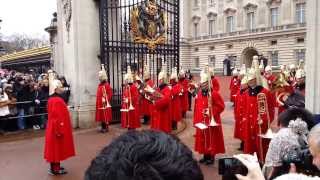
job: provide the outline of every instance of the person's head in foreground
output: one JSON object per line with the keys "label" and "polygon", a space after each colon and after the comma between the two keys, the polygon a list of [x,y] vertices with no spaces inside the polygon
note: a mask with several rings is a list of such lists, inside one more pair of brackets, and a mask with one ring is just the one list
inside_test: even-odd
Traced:
{"label": "person's head in foreground", "polygon": [[[247,176],[237,175],[236,175],[239,180],[265,180],[256,157],[246,154],[241,154],[239,155],[235,155],[234,157],[241,161],[248,169],[248,173]],[[319,124],[314,127],[311,130],[308,137],[309,149],[313,157],[313,165],[315,165],[318,169],[320,172],[320,124]],[[290,165],[292,166],[290,170],[291,173],[276,178],[276,180],[305,180],[320,179],[320,177],[313,177],[313,178],[298,174],[295,173],[295,165]]]}
{"label": "person's head in foreground", "polygon": [[203,175],[197,163],[188,147],[182,143],[176,138],[161,132],[151,131],[130,131],[117,138],[109,145],[102,150],[102,151],[91,163],[85,174],[85,180],[203,180]]}

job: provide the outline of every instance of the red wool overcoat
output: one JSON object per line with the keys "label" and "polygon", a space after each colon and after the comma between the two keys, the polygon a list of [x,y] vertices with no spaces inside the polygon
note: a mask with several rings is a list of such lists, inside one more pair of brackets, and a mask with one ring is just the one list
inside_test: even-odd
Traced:
{"label": "red wool overcoat", "polygon": [[96,102],[96,121],[99,122],[105,122],[108,124],[112,119],[112,109],[110,108],[103,109],[104,105],[103,104],[107,102],[107,98],[111,106],[112,93],[112,90],[109,84],[110,83],[104,82],[106,83],[100,83],[97,89]]}
{"label": "red wool overcoat", "polygon": [[[141,115],[144,116],[148,116],[150,117],[152,113],[153,109],[152,111],[153,106],[151,102],[143,97],[142,98],[141,103],[141,107],[144,107],[139,111],[141,111]],[[154,84],[152,80],[150,79],[145,81],[146,85],[150,86],[152,89],[154,86]]]}
{"label": "red wool overcoat", "polygon": [[[212,91],[212,112],[214,119],[219,126],[212,127],[202,130],[196,127],[195,142],[195,150],[201,154],[206,154],[215,155],[221,153],[225,153],[225,149],[223,135],[222,125],[220,116],[223,111],[225,107],[223,99],[217,91]],[[195,100],[194,117],[193,121],[194,125],[198,123],[204,123],[209,126],[210,121],[209,117],[204,113],[208,106],[208,96],[203,96],[201,91],[199,91]]]}
{"label": "red wool overcoat", "polygon": [[267,81],[269,88],[270,89],[272,89],[272,83],[276,80],[276,76],[275,75],[272,75],[268,76],[264,76]]}
{"label": "red wool overcoat", "polygon": [[213,75],[213,77],[211,77],[212,89],[219,92],[220,90],[220,85],[218,79],[217,81],[217,77],[216,79]]}
{"label": "red wool overcoat", "polygon": [[182,120],[182,114],[181,101],[180,96],[182,89],[181,85],[177,83],[176,83],[172,86],[171,93],[172,97],[171,110],[172,119],[173,121],[178,122]]}
{"label": "red wool overcoat", "polygon": [[179,79],[179,83],[181,86],[183,90],[183,92],[181,96],[180,95],[180,99],[182,110],[183,113],[187,112],[189,108],[188,94],[188,90],[189,84],[187,79],[183,78],[181,79]]}
{"label": "red wool overcoat", "polygon": [[[254,89],[248,89],[248,94],[246,100],[246,119],[244,134],[244,153],[252,154],[256,151],[260,161],[264,161],[265,156],[268,149],[269,140],[267,139],[260,138],[259,134],[264,134],[267,132],[268,126],[267,112],[269,113],[270,121],[270,125],[274,118],[274,108],[275,102],[270,92],[266,89],[261,86],[258,86]],[[257,96],[260,92],[266,95],[267,107],[268,111],[261,115],[262,123],[260,126],[258,123],[258,101]]]}
{"label": "red wool overcoat", "polygon": [[229,87],[230,91],[230,100],[231,102],[235,102],[235,97],[238,92],[240,89],[241,82],[240,78],[237,77],[239,76],[235,76],[231,79]]}
{"label": "red wool overcoat", "polygon": [[69,112],[65,103],[63,99],[59,95],[53,94],[49,99],[47,104],[48,116],[48,120],[45,135],[44,159],[51,163],[56,162],[56,163],[64,160],[70,157],[75,156],[75,152],[73,139],[71,122]]}
{"label": "red wool overcoat", "polygon": [[167,86],[166,86],[161,89],[156,90],[161,93],[164,96],[157,100],[156,100],[154,106],[153,104],[153,109],[151,119],[151,128],[153,129],[160,130],[167,133],[170,133],[172,129],[171,130],[172,126],[170,111],[171,101],[171,91],[169,87]]}
{"label": "red wool overcoat", "polygon": [[[133,84],[124,87],[122,101],[122,110],[126,109],[130,111],[129,112],[123,111],[121,112],[121,124],[122,128],[129,128],[133,129],[140,128],[141,126],[139,108],[139,93],[137,87]],[[133,110],[130,110],[129,109],[130,105],[130,102],[134,108]],[[129,94],[129,90],[130,88],[130,92]]]}
{"label": "red wool overcoat", "polygon": [[235,121],[234,134],[234,138],[239,139],[242,141],[244,141],[244,125],[246,121],[246,101],[248,94],[247,90],[239,90],[235,97],[234,113]]}

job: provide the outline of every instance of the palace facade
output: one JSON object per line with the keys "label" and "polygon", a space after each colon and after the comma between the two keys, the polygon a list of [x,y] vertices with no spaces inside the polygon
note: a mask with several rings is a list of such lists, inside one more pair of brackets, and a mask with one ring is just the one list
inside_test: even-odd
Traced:
{"label": "palace facade", "polygon": [[282,64],[297,64],[300,59],[305,59],[306,49],[306,0],[190,0],[186,1],[180,1],[180,11],[181,45],[180,50],[181,66],[187,69],[195,70],[199,70],[207,63],[214,66],[217,73],[222,73],[224,62],[230,61],[231,68],[235,67],[239,68],[242,64],[246,64],[247,67],[251,66],[252,56],[259,55],[264,57],[268,60],[267,63],[276,69]]}

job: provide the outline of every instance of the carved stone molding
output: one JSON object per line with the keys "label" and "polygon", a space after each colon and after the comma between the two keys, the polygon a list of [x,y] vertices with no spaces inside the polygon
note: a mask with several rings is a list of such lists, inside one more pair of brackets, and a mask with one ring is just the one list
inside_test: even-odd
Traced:
{"label": "carved stone molding", "polygon": [[207,18],[210,19],[216,19],[217,15],[218,15],[217,12],[210,11],[207,15]]}
{"label": "carved stone molding", "polygon": [[193,23],[199,23],[201,19],[201,17],[197,15],[194,15],[192,18]]}
{"label": "carved stone molding", "polygon": [[236,11],[237,11],[235,7],[228,7],[224,9],[224,13],[227,15],[234,15],[232,14],[236,13]]}
{"label": "carved stone molding", "polygon": [[267,0],[267,2],[266,2],[268,6],[275,5],[276,5],[280,4],[282,0]]}
{"label": "carved stone molding", "polygon": [[72,11],[72,0],[61,0],[62,7],[63,13],[64,24],[66,28],[67,34],[67,41],[70,42],[70,29],[71,25]]}

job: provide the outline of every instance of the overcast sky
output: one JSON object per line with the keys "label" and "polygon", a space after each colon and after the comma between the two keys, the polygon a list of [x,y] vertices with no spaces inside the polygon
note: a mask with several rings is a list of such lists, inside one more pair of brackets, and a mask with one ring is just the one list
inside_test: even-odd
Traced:
{"label": "overcast sky", "polygon": [[1,28],[0,31],[4,36],[8,36],[15,33],[26,34],[34,37],[37,36],[41,37],[48,34],[43,30],[49,26],[51,21],[53,12],[56,12],[56,0],[0,0],[0,18],[3,22],[0,24]]}

